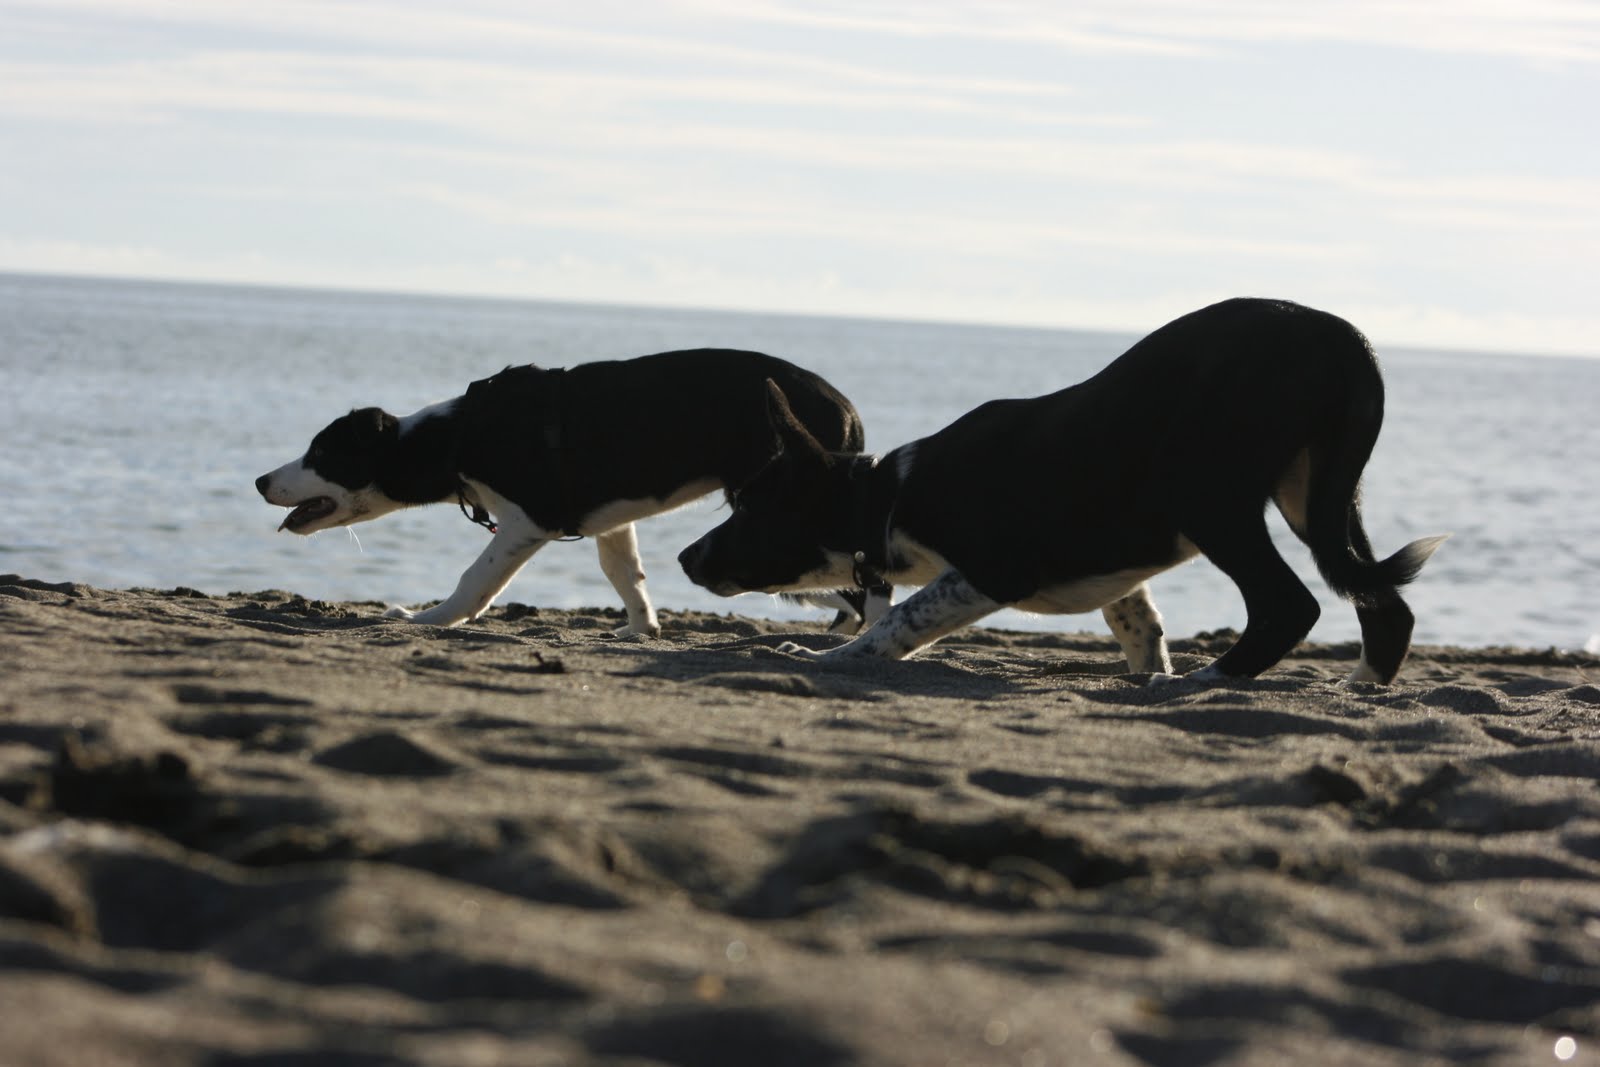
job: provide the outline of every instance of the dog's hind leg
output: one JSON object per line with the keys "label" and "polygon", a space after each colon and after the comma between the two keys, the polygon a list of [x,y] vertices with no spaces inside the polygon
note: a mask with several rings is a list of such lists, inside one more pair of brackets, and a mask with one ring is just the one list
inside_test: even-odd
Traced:
{"label": "dog's hind leg", "polygon": [[1238,586],[1245,601],[1247,621],[1239,640],[1215,662],[1191,676],[1203,679],[1222,677],[1252,677],[1276,664],[1307,635],[1321,613],[1316,599],[1287,564],[1271,540],[1260,505],[1245,505],[1212,512],[1203,522],[1184,525],[1183,534]]}
{"label": "dog's hind leg", "polygon": [[1354,682],[1372,682],[1387,685],[1394,680],[1409,651],[1415,616],[1397,592],[1385,597],[1368,599],[1357,604],[1356,610],[1362,633],[1361,659],[1357,666],[1345,680],[1346,684]]}
{"label": "dog's hind leg", "polygon": [[1164,638],[1163,621],[1153,602],[1147,584],[1141,583],[1134,591],[1102,608],[1102,615],[1124,651],[1130,673],[1171,674],[1172,666]]}
{"label": "dog's hind leg", "polygon": [[601,569],[624,602],[628,623],[616,631],[619,636],[634,635],[659,636],[660,629],[656,613],[649,599],[645,585],[645,576],[639,556],[634,523],[629,523],[596,536],[595,540]]}
{"label": "dog's hind leg", "polygon": [[[1355,597],[1356,610],[1362,633],[1362,650],[1360,663],[1344,681],[1389,684],[1394,680],[1409,651],[1415,617],[1395,587]],[[1306,453],[1302,453],[1281,483],[1275,497],[1280,510],[1297,536],[1309,545],[1307,515],[1309,464]],[[1372,566],[1376,558],[1362,520],[1358,499],[1349,506],[1346,527],[1349,551],[1361,564]]]}

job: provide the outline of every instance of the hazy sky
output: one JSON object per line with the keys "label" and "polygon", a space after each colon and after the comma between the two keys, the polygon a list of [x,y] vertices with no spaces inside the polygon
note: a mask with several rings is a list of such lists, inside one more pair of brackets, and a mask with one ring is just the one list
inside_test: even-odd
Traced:
{"label": "hazy sky", "polygon": [[825,2],[794,0],[585,0],[581,3],[364,0],[0,0],[0,270],[84,273],[1148,330],[1178,314],[1231,294],[1285,296],[1344,314],[1381,342],[1600,354],[1600,3],[1589,0],[1299,0],[1053,0]]}

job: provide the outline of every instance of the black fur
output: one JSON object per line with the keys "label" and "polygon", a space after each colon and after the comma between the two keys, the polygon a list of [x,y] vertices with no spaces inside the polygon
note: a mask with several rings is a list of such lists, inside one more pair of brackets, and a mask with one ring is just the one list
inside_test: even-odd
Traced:
{"label": "black fur", "polygon": [[1356,602],[1370,668],[1391,680],[1408,648],[1412,620],[1397,588],[1412,578],[1437,542],[1420,540],[1381,562],[1375,561],[1360,519],[1357,485],[1382,423],[1383,387],[1376,359],[1362,334],[1333,315],[1283,301],[1236,299],[1193,312],[1157,330],[1089,380],[1043,397],[988,402],[936,433],[889,454],[865,477],[859,460],[829,455],[791,425],[783,453],[742,496],[736,513],[680,556],[691,579],[717,591],[765,588],[805,572],[828,551],[875,553],[890,580],[911,563],[883,553],[891,533],[910,538],[948,563],[978,591],[999,604],[1019,604],[1047,590],[1123,571],[1164,568],[1186,559],[1191,544],[1229,575],[1244,595],[1250,619],[1240,641],[1214,665],[1225,675],[1253,675],[1274,664],[1311,629],[1318,605],[1273,547],[1262,514],[1302,455],[1310,459],[1305,539],[1331,588]]}
{"label": "black fur", "polygon": [[719,488],[732,489],[752,480],[774,450],[775,435],[763,407],[765,392],[774,381],[793,394],[795,417],[828,448],[856,452],[865,444],[861,421],[847,399],[821,378],[778,358],[751,352],[699,349],[552,370],[516,366],[471,384],[463,395],[400,419],[374,407],[351,411],[319,432],[303,457],[257,479],[257,489],[269,503],[291,508],[281,528],[302,534],[379,517],[404,506],[452,501],[496,534],[441,604],[421,612],[391,611],[428,624],[454,625],[480,613],[541,546],[562,535],[595,535],[602,568],[629,608],[629,633],[655,633],[658,627],[645,590],[631,523]]}
{"label": "black fur", "polygon": [[794,391],[796,416],[832,449],[859,452],[865,441],[861,422],[851,402],[820,377],[778,358],[753,352],[702,349],[591,363],[560,370],[516,366],[474,383],[447,412],[421,419],[402,436],[393,417],[377,409],[361,409],[337,420],[313,439],[308,466],[347,487],[374,484],[389,498],[411,504],[453,500],[463,478],[480,481],[513,502],[548,531],[576,532],[583,518],[604,505],[620,499],[664,499],[689,482],[708,478],[735,487],[751,479],[772,451],[773,432],[761,408],[765,380],[773,380]]}

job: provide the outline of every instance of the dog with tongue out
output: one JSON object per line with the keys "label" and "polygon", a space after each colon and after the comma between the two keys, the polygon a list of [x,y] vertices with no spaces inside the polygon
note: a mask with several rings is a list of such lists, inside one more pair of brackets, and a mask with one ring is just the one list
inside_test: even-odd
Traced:
{"label": "dog with tongue out", "polygon": [[[534,553],[553,540],[593,537],[602,571],[623,600],[628,619],[624,634],[658,634],[659,621],[646,593],[634,522],[676,508],[715,491],[736,492],[770,462],[773,437],[765,402],[769,384],[783,389],[798,419],[822,446],[854,454],[865,443],[860,419],[850,401],[820,377],[774,356],[740,350],[698,349],[559,368],[511,367],[469,385],[464,394],[399,417],[372,406],[351,411],[317,431],[304,455],[256,479],[256,489],[268,503],[291,509],[279,528],[300,535],[365,521],[418,504],[453,503],[493,536],[449,595],[426,610],[390,609],[391,617],[450,627],[481,615]],[[851,632],[887,609],[888,589],[849,588],[814,598],[839,610],[834,626]]]}

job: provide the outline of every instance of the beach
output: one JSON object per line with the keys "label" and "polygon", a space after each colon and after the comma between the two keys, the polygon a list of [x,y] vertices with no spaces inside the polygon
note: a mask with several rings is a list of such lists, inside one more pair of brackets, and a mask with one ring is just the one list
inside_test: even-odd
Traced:
{"label": "beach", "polygon": [[[778,642],[837,643],[819,624],[664,610],[661,638],[614,638],[619,611],[502,605],[452,631],[383,619],[383,604],[314,602],[287,592],[118,591],[9,576],[0,588],[0,1063],[23,1065],[715,1065],[1530,1064],[1600,1061],[1600,657],[1558,650],[1419,645],[1394,686],[1338,685],[1356,661],[1354,644],[1306,644],[1259,680],[1155,685],[1127,668],[1094,617],[1062,619],[1060,632],[962,631],[906,663],[814,664],[774,651]],[[1233,635],[1213,632],[1172,641],[1176,669],[1203,666]]]}

